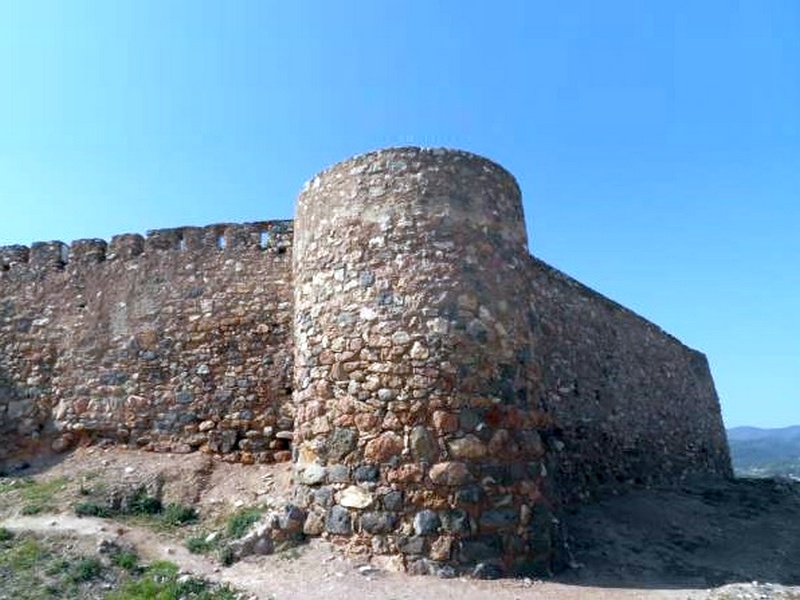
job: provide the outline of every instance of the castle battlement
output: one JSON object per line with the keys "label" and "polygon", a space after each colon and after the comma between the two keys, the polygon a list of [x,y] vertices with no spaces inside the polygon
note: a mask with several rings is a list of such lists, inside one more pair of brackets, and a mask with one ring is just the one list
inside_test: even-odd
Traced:
{"label": "castle battlement", "polygon": [[30,247],[23,245],[0,246],[0,274],[29,268],[33,271],[62,270],[69,267],[83,267],[109,260],[133,258],[146,252],[163,251],[183,251],[200,252],[214,250],[224,250],[233,251],[259,249],[284,253],[290,244],[293,223],[290,219],[239,224],[222,223],[199,227],[189,226],[151,230],[144,236],[134,233],[116,235],[108,242],[102,239],[79,239],[67,244],[59,240],[34,242]]}

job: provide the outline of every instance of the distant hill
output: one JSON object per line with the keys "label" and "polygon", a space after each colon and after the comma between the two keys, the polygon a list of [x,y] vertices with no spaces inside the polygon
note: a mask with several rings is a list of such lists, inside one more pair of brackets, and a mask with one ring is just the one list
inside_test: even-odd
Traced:
{"label": "distant hill", "polygon": [[800,480],[800,425],[785,428],[767,429],[752,427],[736,427],[727,430],[734,470],[737,476],[753,477],[776,476],[788,476]]}

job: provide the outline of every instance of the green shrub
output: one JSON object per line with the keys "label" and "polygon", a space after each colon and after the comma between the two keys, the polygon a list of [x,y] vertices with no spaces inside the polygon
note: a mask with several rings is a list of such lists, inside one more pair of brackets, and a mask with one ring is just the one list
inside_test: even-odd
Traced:
{"label": "green shrub", "polygon": [[185,543],[186,547],[191,553],[198,554],[205,554],[212,550],[216,546],[216,542],[209,542],[206,540],[207,536],[200,535],[202,536],[193,536],[188,538]]}
{"label": "green shrub", "polygon": [[179,526],[197,521],[199,516],[197,512],[194,508],[181,505],[174,503],[169,503],[164,509],[162,517],[162,521],[167,525],[174,526]]}
{"label": "green shrub", "polygon": [[14,533],[8,529],[4,527],[0,527],[0,542],[3,542],[8,541],[14,538]]}
{"label": "green shrub", "polygon": [[134,552],[130,551],[121,551],[111,556],[111,561],[113,565],[131,572],[135,571],[138,567],[139,559],[138,555]]}
{"label": "green shrub", "polygon": [[231,566],[235,562],[236,558],[233,549],[227,545],[220,548],[218,554],[218,560],[221,565],[226,566]]}
{"label": "green shrub", "polygon": [[120,589],[108,595],[106,600],[234,600],[238,597],[234,590],[226,585],[216,587],[201,579],[191,577],[178,581],[178,567],[173,563],[166,561],[156,561],[146,568],[140,578],[127,581]]}
{"label": "green shrub", "polygon": [[71,567],[69,575],[69,579],[75,583],[79,583],[93,580],[101,575],[103,569],[102,564],[97,557],[82,557]]}
{"label": "green shrub", "polygon": [[246,508],[235,513],[228,518],[226,527],[227,535],[234,539],[240,538],[246,533],[250,526],[257,522],[265,510],[261,508]]}
{"label": "green shrub", "polygon": [[132,499],[128,513],[135,515],[152,515],[160,513],[163,508],[162,502],[158,498],[141,493],[137,495]]}
{"label": "green shrub", "polygon": [[86,501],[88,502],[81,502],[74,505],[74,511],[77,516],[92,516],[106,518],[110,517],[112,514],[109,509],[96,503]]}

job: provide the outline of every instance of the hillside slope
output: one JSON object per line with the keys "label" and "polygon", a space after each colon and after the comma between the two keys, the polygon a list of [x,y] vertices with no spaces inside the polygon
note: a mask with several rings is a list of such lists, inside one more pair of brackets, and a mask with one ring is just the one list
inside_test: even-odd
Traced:
{"label": "hillside slope", "polygon": [[800,478],[800,425],[785,428],[769,429],[750,427],[736,427],[727,430],[728,439],[735,473],[740,476],[786,476]]}

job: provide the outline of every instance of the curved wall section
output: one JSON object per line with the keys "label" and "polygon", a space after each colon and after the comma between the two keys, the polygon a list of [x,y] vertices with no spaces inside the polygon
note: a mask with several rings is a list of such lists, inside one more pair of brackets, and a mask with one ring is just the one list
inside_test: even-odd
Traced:
{"label": "curved wall section", "polygon": [[365,545],[373,553],[399,556],[415,572],[434,572],[447,564],[471,565],[489,560],[494,567],[510,571],[548,568],[551,552],[552,515],[546,478],[544,446],[537,430],[547,422],[535,404],[537,386],[526,271],[527,241],[518,186],[511,175],[486,159],[460,151],[399,148],[359,156],[323,172],[308,183],[298,199],[294,262],[295,296],[295,460],[299,502],[310,511],[306,532],[348,537],[351,546]]}

